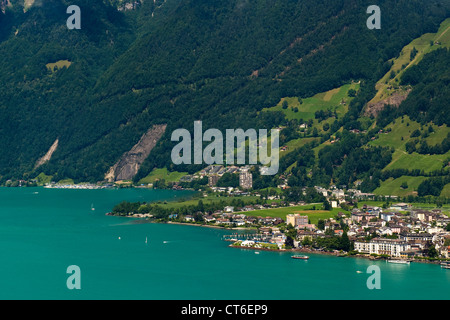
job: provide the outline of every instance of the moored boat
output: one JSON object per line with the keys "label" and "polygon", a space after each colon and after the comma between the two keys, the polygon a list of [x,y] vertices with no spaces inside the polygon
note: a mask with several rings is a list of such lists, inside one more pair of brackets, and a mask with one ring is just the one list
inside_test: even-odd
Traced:
{"label": "moored boat", "polygon": [[295,255],[291,256],[291,258],[296,259],[308,260],[309,258],[309,256],[303,255]]}
{"label": "moored boat", "polygon": [[387,262],[391,263],[400,264],[410,264],[410,261],[404,260],[388,260]]}

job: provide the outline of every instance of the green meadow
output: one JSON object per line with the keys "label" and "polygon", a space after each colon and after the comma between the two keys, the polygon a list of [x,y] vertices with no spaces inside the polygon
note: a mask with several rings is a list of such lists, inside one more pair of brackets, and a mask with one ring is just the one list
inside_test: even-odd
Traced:
{"label": "green meadow", "polygon": [[[417,190],[421,182],[423,182],[427,177],[420,177],[403,176],[396,179],[390,178],[383,182],[382,182],[380,187],[376,189],[373,193],[377,195],[393,195],[400,196],[417,195]],[[407,188],[402,188],[402,184],[404,187],[406,183]]]}
{"label": "green meadow", "polygon": [[[309,219],[312,224],[317,224],[319,219],[325,220],[324,219],[334,218],[339,212],[345,213],[349,213],[341,208],[334,208],[330,211],[322,210],[322,204],[308,204],[310,205],[302,206],[286,207],[270,209],[266,209],[250,211],[244,213],[249,216],[272,217],[277,217],[286,220],[286,216],[289,214],[299,214],[308,216]],[[317,210],[312,209],[316,208]]]}
{"label": "green meadow", "polygon": [[179,181],[181,177],[187,175],[187,172],[168,172],[167,168],[163,168],[161,169],[155,169],[148,175],[144,178],[139,181],[139,184],[149,184],[153,183],[158,180],[163,180],[163,178],[166,182],[175,182]]}
{"label": "green meadow", "polygon": [[408,116],[404,116],[403,119],[399,118],[394,121],[384,128],[385,133],[379,134],[376,140],[371,141],[368,145],[379,146],[383,146],[392,147],[398,150],[406,151],[405,145],[410,139],[413,132],[418,129],[420,130],[420,124],[412,120]]}
{"label": "green meadow", "polygon": [[441,155],[424,155],[416,153],[409,154],[403,151],[398,151],[398,150],[394,152],[392,161],[384,170],[402,169],[417,170],[423,170],[424,173],[429,173],[436,170],[440,170],[449,158],[450,156],[450,151],[445,154]]}
{"label": "green meadow", "polygon": [[445,197],[450,198],[450,184],[447,184],[443,189],[440,196],[443,197]]}
{"label": "green meadow", "polygon": [[[317,94],[315,96],[307,98],[291,97],[284,97],[275,107],[263,109],[263,111],[281,111],[285,114],[287,119],[308,120],[312,119],[315,120],[315,112],[322,110],[331,110],[332,112],[336,111],[338,117],[344,115],[348,110],[348,105],[353,98],[348,96],[348,92],[352,89],[358,92],[360,84],[358,83],[351,83],[329,91]],[[287,109],[283,109],[283,103],[285,100],[288,104]],[[297,113],[295,108],[299,111]]]}
{"label": "green meadow", "polygon": [[[384,170],[398,169],[421,170],[426,173],[441,169],[450,156],[450,151],[445,154],[439,155],[426,155],[415,153],[408,154],[405,147],[406,143],[412,139],[411,135],[416,129],[422,133],[428,130],[428,126],[421,127],[419,123],[411,120],[406,115],[402,118],[399,118],[385,128],[385,132],[378,135],[377,139],[369,143],[369,145],[378,146],[391,147],[395,149],[391,163]],[[440,127],[433,125],[433,132],[429,136],[423,139],[430,145],[440,144],[450,131],[446,125]]]}
{"label": "green meadow", "polygon": [[71,65],[73,63],[67,60],[60,60],[54,63],[50,63],[46,64],[47,69],[48,69],[53,72],[55,72],[55,69],[60,69],[64,67],[69,68]]}
{"label": "green meadow", "polygon": [[216,203],[223,201],[227,205],[231,204],[232,201],[237,199],[242,200],[244,204],[248,204],[254,202],[260,198],[256,196],[240,197],[221,197],[213,195],[209,195],[206,197],[196,196],[192,198],[186,199],[181,199],[177,201],[169,201],[161,203],[156,203],[163,207],[168,209],[185,207],[186,206],[196,206],[201,199],[204,205]]}
{"label": "green meadow", "polygon": [[[313,120],[312,128],[317,128],[319,134],[324,133],[323,127],[326,122],[331,125],[335,118],[334,113],[339,118],[345,115],[348,111],[348,106],[354,97],[349,97],[349,91],[353,90],[357,93],[361,84],[354,82],[326,92],[319,93],[312,97],[302,99],[298,97],[284,97],[275,107],[263,109],[263,111],[282,111],[289,120],[295,119],[304,121]],[[290,152],[320,138],[305,137],[292,140],[286,143],[287,150],[280,153],[280,157],[282,157]],[[315,117],[316,111],[326,111],[328,110],[332,111],[332,116],[325,120],[319,122]],[[326,142],[319,145],[315,150],[317,155],[319,150],[331,142]],[[283,110],[283,104],[286,100],[288,107]]]}
{"label": "green meadow", "polygon": [[309,137],[307,138],[301,138],[289,141],[284,145],[288,148],[287,149],[286,151],[281,151],[280,153],[280,157],[282,157],[288,154],[294,150],[299,148],[305,145],[314,141],[319,140],[319,138]]}
{"label": "green meadow", "polygon": [[37,185],[42,186],[46,184],[47,184],[51,183],[53,176],[46,175],[42,172],[35,178],[36,180]]}

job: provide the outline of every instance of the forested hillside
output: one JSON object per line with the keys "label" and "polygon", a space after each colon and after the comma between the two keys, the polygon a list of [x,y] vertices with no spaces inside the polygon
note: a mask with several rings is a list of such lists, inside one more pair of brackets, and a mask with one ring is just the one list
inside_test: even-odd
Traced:
{"label": "forested hillside", "polygon": [[[172,130],[183,128],[191,130],[194,120],[202,120],[204,128],[269,128],[289,124],[282,112],[261,112],[276,105],[285,97],[307,98],[352,82],[360,82],[358,94],[348,107],[347,112],[325,131],[316,133],[322,140],[290,154],[297,163],[308,152],[316,152],[321,165],[295,171],[297,179],[304,179],[314,171],[312,182],[328,183],[332,180],[347,184],[372,170],[381,170],[391,161],[392,151],[381,146],[361,149],[372,136],[353,137],[345,130],[364,129],[365,120],[361,120],[361,110],[375,94],[375,84],[390,68],[389,60],[397,56],[403,47],[422,34],[436,31],[442,21],[450,15],[450,0],[423,0],[377,1],[382,11],[382,30],[369,30],[366,26],[368,1],[359,0],[230,0],[187,0],[143,1],[133,9],[125,10],[122,2],[94,0],[51,0],[37,2],[24,12],[20,1],[11,1],[0,16],[0,119],[0,180],[32,178],[43,172],[57,180],[70,178],[76,181],[102,181],[108,169],[154,125],[167,124],[166,133],[142,166],[135,180],[143,178],[154,168],[167,167],[170,171],[195,172],[200,166],[174,166],[170,160]],[[402,81],[414,88],[404,105],[395,111],[409,116],[416,121],[448,123],[448,112],[442,114],[442,106],[448,98],[448,71],[441,68],[448,60],[448,53],[442,49],[406,73]],[[66,8],[73,3],[81,7],[82,30],[68,30],[66,26]],[[325,142],[342,128],[346,131],[338,134],[342,144],[314,150],[320,142]],[[36,161],[45,155],[57,138],[59,143],[49,162],[35,169]],[[365,166],[352,167],[351,159],[367,159]],[[395,116],[387,109],[380,117],[389,123]],[[284,158],[282,166],[288,167],[289,158]],[[364,184],[372,184],[368,174]]]}

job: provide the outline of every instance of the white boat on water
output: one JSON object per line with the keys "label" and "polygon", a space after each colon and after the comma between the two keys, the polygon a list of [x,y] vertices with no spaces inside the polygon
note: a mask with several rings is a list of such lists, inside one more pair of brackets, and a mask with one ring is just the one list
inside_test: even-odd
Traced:
{"label": "white boat on water", "polygon": [[390,260],[386,261],[389,263],[400,264],[408,264],[409,266],[410,262],[411,261],[404,260]]}
{"label": "white boat on water", "polygon": [[446,269],[450,269],[450,263],[448,262],[443,262],[439,265],[441,265],[441,268]]}
{"label": "white boat on water", "polygon": [[309,256],[303,255],[294,255],[290,257],[294,259],[308,260],[309,258]]}

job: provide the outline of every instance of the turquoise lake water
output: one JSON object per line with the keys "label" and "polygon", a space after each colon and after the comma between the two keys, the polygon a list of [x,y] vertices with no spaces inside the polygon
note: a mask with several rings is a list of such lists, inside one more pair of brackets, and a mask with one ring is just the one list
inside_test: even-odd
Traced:
{"label": "turquoise lake water", "polygon": [[[144,223],[134,219],[104,216],[120,201],[145,201],[166,200],[183,197],[183,193],[165,190],[130,189],[110,190],[70,190],[35,188],[0,188],[0,299],[161,299],[165,300],[234,299],[288,300],[317,299],[450,299],[450,270],[442,269],[436,265],[413,263],[409,265],[397,265],[354,258],[343,258],[314,255],[307,261],[290,259],[290,253],[268,252],[229,248],[227,242],[222,241],[222,235],[229,233],[223,230],[190,226]],[[81,290],[68,290],[66,282],[71,275],[67,273],[67,268],[73,264],[80,268]],[[373,264],[379,267],[381,289],[368,289],[366,282],[370,275],[366,269]]]}

